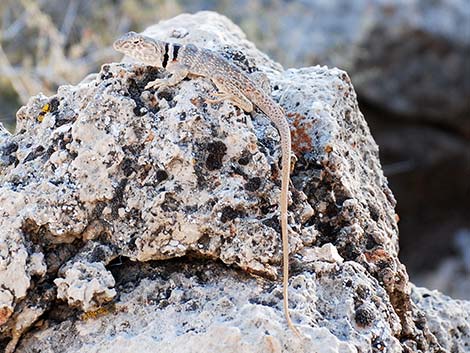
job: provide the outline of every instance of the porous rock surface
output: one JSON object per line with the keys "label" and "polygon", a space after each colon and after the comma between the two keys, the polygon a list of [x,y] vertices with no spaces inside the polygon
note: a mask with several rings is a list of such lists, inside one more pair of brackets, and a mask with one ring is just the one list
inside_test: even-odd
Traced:
{"label": "porous rock surface", "polygon": [[[435,290],[431,291],[427,289],[413,286],[411,296],[413,303],[420,307],[425,316],[430,329],[435,335],[442,347],[450,352],[470,352],[470,301],[455,300]],[[451,331],[452,335],[448,336]]]}
{"label": "porous rock surface", "polygon": [[282,312],[282,288],[279,280],[281,253],[278,213],[280,152],[278,135],[268,118],[258,112],[247,114],[228,103],[210,104],[205,101],[216,91],[208,78],[187,79],[177,86],[156,92],[143,89],[150,80],[166,75],[164,71],[131,63],[104,65],[100,73],[76,86],[62,86],[54,97],[35,96],[17,113],[17,130],[14,136],[0,130],[0,346],[11,352],[58,352],[177,352],[298,352],[442,352],[441,342],[453,342],[457,352],[464,352],[463,341],[454,340],[453,321],[435,337],[420,309],[411,300],[407,274],[397,257],[397,226],[394,211],[395,201],[379,164],[377,147],[357,106],[356,96],[346,72],[322,67],[284,70],[256,49],[236,26],[218,14],[204,12],[193,15],[182,15],[148,29],[147,33],[160,39],[203,46],[219,51],[249,73],[261,71],[269,75],[273,97],[285,108],[292,129],[293,149],[298,159],[292,174],[290,215],[290,242],[293,273],[290,282],[292,315],[304,336],[300,340],[287,329]]}

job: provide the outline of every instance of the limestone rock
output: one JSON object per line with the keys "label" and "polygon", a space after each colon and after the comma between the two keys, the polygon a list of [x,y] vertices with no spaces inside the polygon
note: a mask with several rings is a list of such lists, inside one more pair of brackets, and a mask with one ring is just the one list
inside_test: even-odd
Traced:
{"label": "limestone rock", "polygon": [[[128,62],[105,64],[98,75],[75,86],[62,86],[54,97],[35,96],[18,112],[16,134],[1,134],[0,213],[1,317],[0,342],[11,350],[22,332],[17,352],[51,352],[206,351],[275,352],[290,351],[345,352],[378,351],[440,352],[440,345],[424,321],[416,326],[414,319],[422,314],[410,299],[410,284],[404,267],[398,258],[395,200],[382,173],[377,148],[357,104],[356,95],[346,72],[319,66],[284,71],[244,39],[243,33],[225,18],[208,12],[177,17],[147,30],[161,39],[205,45],[227,56],[248,73],[265,72],[270,80],[273,96],[286,111],[292,129],[293,149],[298,160],[292,175],[289,213],[292,272],[290,286],[293,317],[305,337],[299,340],[287,329],[282,312],[282,287],[279,280],[281,253],[279,218],[279,136],[269,119],[258,111],[248,115],[227,102],[208,104],[216,88],[207,78],[190,78],[173,87],[154,92],[143,89],[149,81],[166,76],[165,71]],[[41,315],[36,328],[25,334],[21,318],[27,316],[29,325]],[[293,255],[301,250],[304,255],[317,252],[313,258]]]}
{"label": "limestone rock", "polygon": [[468,352],[470,348],[470,301],[455,300],[437,291],[431,291],[426,289],[413,286],[412,295],[412,300],[422,311],[430,328],[443,348],[451,352],[462,353]]}
{"label": "limestone rock", "polygon": [[386,347],[392,352],[400,351],[400,343],[394,336],[400,329],[399,319],[393,311],[386,293],[375,280],[365,273],[363,268],[351,262],[339,265],[323,262],[324,268],[315,272],[305,272],[295,275],[292,281],[291,294],[294,305],[293,317],[306,337],[300,341],[284,326],[281,299],[282,287],[262,278],[253,278],[219,264],[196,264],[185,261],[156,263],[132,263],[126,261],[113,269],[121,297],[95,317],[75,322],[72,329],[68,320],[47,328],[23,341],[17,351],[24,352],[39,349],[43,352],[169,352],[244,352],[248,353],[281,352],[353,353],[372,347],[379,351]]}
{"label": "limestone rock", "polygon": [[91,263],[74,262],[70,268],[64,270],[64,274],[65,278],[58,278],[53,281],[57,287],[57,295],[58,299],[62,299],[67,301],[69,305],[73,306],[77,304],[85,312],[99,309],[104,304],[112,300],[116,294],[114,289],[115,282],[111,273],[106,270],[105,266],[101,262],[95,263]]}
{"label": "limestone rock", "polygon": [[303,261],[308,262],[319,261],[323,261],[333,263],[337,263],[341,264],[343,262],[343,258],[339,255],[337,250],[335,246],[330,243],[328,243],[319,248],[304,248],[301,253]]}

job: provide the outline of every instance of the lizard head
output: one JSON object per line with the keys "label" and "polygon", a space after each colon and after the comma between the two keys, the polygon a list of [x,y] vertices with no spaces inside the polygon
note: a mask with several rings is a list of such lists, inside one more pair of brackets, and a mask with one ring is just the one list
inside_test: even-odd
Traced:
{"label": "lizard head", "polygon": [[165,42],[155,40],[144,35],[133,32],[130,32],[125,34],[115,41],[113,45],[114,49],[122,53],[147,65],[162,67],[163,58],[165,53]]}

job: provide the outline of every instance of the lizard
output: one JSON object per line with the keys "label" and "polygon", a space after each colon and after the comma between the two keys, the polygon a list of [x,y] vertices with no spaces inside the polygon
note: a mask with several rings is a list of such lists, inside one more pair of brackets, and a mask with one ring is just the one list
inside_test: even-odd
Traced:
{"label": "lizard", "polygon": [[190,44],[184,45],[157,40],[144,35],[133,32],[128,32],[115,41],[113,45],[114,49],[146,65],[165,69],[172,75],[167,78],[154,80],[148,83],[144,89],[173,86],[179,83],[188,75],[205,77],[211,80],[218,90],[215,95],[218,99],[206,101],[215,103],[226,100],[248,113],[252,112],[256,105],[273,122],[280,135],[281,153],[281,184],[280,207],[281,231],[283,259],[283,299],[284,313],[288,326],[300,338],[300,333],[291,320],[288,304],[289,252],[288,235],[288,191],[290,178],[291,158],[291,141],[290,128],[283,110],[264,90],[239,68],[216,52]]}

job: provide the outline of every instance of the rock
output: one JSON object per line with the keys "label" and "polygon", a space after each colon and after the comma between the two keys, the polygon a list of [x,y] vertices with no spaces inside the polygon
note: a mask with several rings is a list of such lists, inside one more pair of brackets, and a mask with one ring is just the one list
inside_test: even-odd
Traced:
{"label": "rock", "polygon": [[425,288],[413,287],[411,299],[421,310],[425,317],[430,329],[436,337],[443,349],[450,352],[461,353],[468,352],[470,347],[470,301],[455,300],[436,291],[431,291]]}
{"label": "rock", "polygon": [[[222,11],[239,23],[260,48],[288,67],[318,64],[338,67],[347,71],[353,82],[374,137],[380,147],[381,159],[392,190],[399,203],[397,210],[401,220],[400,225],[402,259],[406,264],[412,279],[430,270],[445,256],[451,256],[448,237],[459,229],[470,227],[468,215],[468,192],[470,144],[470,26],[470,8],[466,0],[448,1],[431,1],[421,0],[399,1],[366,0],[356,1],[310,1],[267,2],[257,1],[227,2],[221,5]],[[207,1],[192,1],[190,9],[203,8]],[[418,257],[413,254],[418,246],[424,252]],[[372,109],[375,113],[377,122],[373,122]]]}
{"label": "rock", "polygon": [[53,281],[57,287],[57,298],[67,301],[70,306],[78,305],[85,312],[99,309],[104,304],[110,301],[115,297],[116,293],[114,289],[115,282],[112,275],[101,262],[95,263],[91,263],[74,262],[70,268],[64,270],[64,278],[58,278]]}
{"label": "rock", "polygon": [[316,273],[302,272],[293,278],[291,294],[295,306],[293,314],[306,338],[302,340],[296,339],[292,332],[286,330],[282,313],[282,287],[262,278],[253,278],[221,264],[199,263],[180,261],[176,262],[131,263],[127,261],[113,268],[120,297],[110,306],[95,316],[76,321],[71,331],[69,320],[54,325],[26,338],[18,348],[19,352],[39,350],[46,352],[127,352],[131,351],[148,352],[285,352],[309,352],[328,353],[332,352],[353,353],[373,347],[380,351],[382,346],[394,351],[400,351],[400,343],[394,336],[400,329],[398,316],[394,313],[386,293],[361,267],[351,262],[339,265],[324,262],[324,268]]}
{"label": "rock", "polygon": [[[204,46],[220,51],[248,73],[265,72],[270,80],[274,98],[284,107],[292,127],[293,149],[298,160],[292,175],[289,235],[293,273],[290,282],[292,316],[305,337],[299,340],[287,328],[282,312],[281,255],[279,220],[279,137],[269,119],[259,112],[247,114],[227,102],[208,104],[216,90],[208,78],[187,79],[175,87],[154,92],[143,89],[148,82],[165,75],[165,71],[128,62],[123,64],[105,64],[98,75],[75,86],[62,86],[54,97],[35,96],[19,112],[16,134],[1,137],[2,160],[14,161],[3,166],[0,175],[1,216],[0,221],[0,264],[9,271],[15,270],[17,278],[2,276],[2,316],[0,345],[12,337],[8,349],[17,344],[19,319],[30,307],[38,307],[42,320],[28,323],[38,326],[20,339],[17,352],[37,350],[46,352],[169,351],[307,351],[328,352],[389,351],[440,352],[441,347],[423,319],[418,327],[413,320],[423,315],[410,299],[410,286],[405,268],[398,259],[398,234],[393,197],[379,163],[377,146],[357,105],[356,95],[346,72],[321,66],[283,71],[245,39],[243,33],[223,16],[205,12],[192,15],[182,15],[150,28],[145,32],[167,40]],[[311,259],[293,255],[301,250],[303,254],[316,253]]]}
{"label": "rock", "polygon": [[339,255],[337,250],[335,246],[330,243],[328,243],[319,248],[306,248],[302,249],[301,253],[303,261],[307,262],[322,261],[333,263],[339,263],[339,264],[343,263],[343,258]]}

